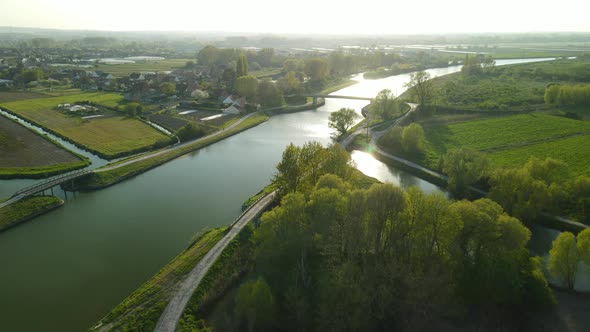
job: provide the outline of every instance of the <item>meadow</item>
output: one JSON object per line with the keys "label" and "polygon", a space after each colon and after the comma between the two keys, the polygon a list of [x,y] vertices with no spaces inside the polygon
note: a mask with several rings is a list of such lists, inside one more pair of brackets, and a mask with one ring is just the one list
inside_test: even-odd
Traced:
{"label": "meadow", "polygon": [[109,93],[95,92],[81,92],[81,93],[64,96],[22,100],[0,104],[0,106],[12,112],[105,158],[111,159],[147,149],[158,140],[167,137],[152,127],[136,119],[121,116],[117,116],[89,119],[83,119],[79,117],[64,114],[52,109],[61,103],[74,103],[80,101],[86,101],[109,107],[116,107],[123,98],[121,95]]}
{"label": "meadow", "polygon": [[[461,72],[433,79],[434,96],[432,104],[439,107],[466,110],[497,110],[501,111],[512,110],[536,110],[544,107],[544,96],[545,88],[548,83],[570,83],[590,82],[590,59],[573,59],[571,60],[560,60],[504,66],[499,66],[476,75],[464,76]],[[401,95],[406,99],[411,95],[408,91]]]}
{"label": "meadow", "polygon": [[31,177],[43,177],[87,166],[89,163],[40,135],[7,118],[0,116],[0,156],[0,178]]}

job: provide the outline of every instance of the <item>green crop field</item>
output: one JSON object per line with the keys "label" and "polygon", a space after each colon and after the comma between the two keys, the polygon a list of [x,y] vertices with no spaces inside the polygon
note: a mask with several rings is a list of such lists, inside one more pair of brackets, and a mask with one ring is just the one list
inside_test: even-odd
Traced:
{"label": "green crop field", "polygon": [[590,136],[590,122],[543,114],[537,114],[533,113],[480,120],[433,127],[425,129],[427,144],[425,164],[436,169],[439,157],[451,149],[466,147],[487,153],[493,162],[499,165],[523,165],[532,155],[540,158],[551,157],[560,159],[568,163],[575,174],[581,174],[587,171],[590,164],[590,149],[588,149]]}
{"label": "green crop field", "polygon": [[581,175],[590,175],[590,134],[586,134],[557,140],[524,146],[506,150],[502,150],[489,153],[490,158],[496,165],[505,165],[509,166],[522,165],[527,162],[530,156],[535,156],[541,158],[549,157],[565,161],[568,165],[570,170],[574,176]]}
{"label": "green crop field", "polygon": [[122,96],[114,94],[96,92],[98,93],[82,93],[59,97],[40,98],[6,103],[0,105],[5,108],[27,119],[101,155],[106,158],[113,158],[148,148],[159,139],[167,137],[150,126],[138,120],[121,116],[98,118],[86,120],[79,117],[66,115],[53,109],[57,105],[61,103],[73,103],[79,101],[90,101],[104,106],[115,107],[122,100]]}
{"label": "green crop field", "polygon": [[192,59],[166,59],[164,60],[140,62],[132,64],[100,64],[94,69],[110,73],[116,77],[122,77],[127,76],[133,73],[145,72],[149,72],[170,71],[185,66],[187,62],[196,60]]}

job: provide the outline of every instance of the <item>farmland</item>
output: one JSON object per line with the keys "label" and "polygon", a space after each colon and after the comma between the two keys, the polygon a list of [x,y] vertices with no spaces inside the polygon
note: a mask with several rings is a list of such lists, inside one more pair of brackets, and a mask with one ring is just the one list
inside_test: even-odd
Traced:
{"label": "farmland", "polygon": [[75,116],[66,115],[53,109],[57,105],[61,103],[72,103],[80,101],[87,101],[108,107],[115,107],[122,99],[122,95],[97,92],[95,93],[81,93],[64,96],[22,100],[0,104],[4,108],[81,146],[100,155],[105,158],[110,159],[147,149],[158,140],[167,137],[140,120],[119,116],[105,117],[88,120]]}
{"label": "farmland", "polygon": [[139,62],[130,64],[98,64],[95,69],[110,73],[116,77],[122,77],[127,76],[135,72],[151,72],[170,71],[185,66],[187,62],[195,60],[193,59],[167,59],[163,60]]}
{"label": "farmland", "polygon": [[0,156],[0,178],[29,177],[43,177],[87,166],[89,161],[83,160],[78,157],[28,129],[0,115]]}
{"label": "farmland", "polygon": [[568,164],[574,174],[581,174],[588,173],[590,161],[590,150],[583,148],[590,145],[590,122],[543,114],[537,114],[533,113],[480,120],[425,128],[426,141],[426,157],[424,162],[428,167],[437,168],[439,157],[451,149],[466,147],[487,153],[494,164],[501,165],[523,165],[531,155],[541,158],[550,157],[563,160]]}

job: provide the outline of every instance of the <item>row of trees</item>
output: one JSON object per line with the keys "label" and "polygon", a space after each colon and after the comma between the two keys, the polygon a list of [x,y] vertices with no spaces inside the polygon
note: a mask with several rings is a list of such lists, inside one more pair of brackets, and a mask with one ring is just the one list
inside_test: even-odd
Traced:
{"label": "row of trees", "polygon": [[[263,309],[273,302],[283,330],[350,330],[425,329],[442,317],[470,319],[457,313],[464,312],[487,314],[510,324],[507,318],[515,309],[520,312],[550,306],[554,300],[545,280],[538,259],[529,257],[526,246],[531,234],[520,221],[507,215],[498,204],[488,199],[452,202],[442,194],[425,194],[415,188],[404,191],[390,184],[375,184],[367,189],[354,186],[351,180],[350,157],[335,147],[324,149],[314,142],[300,148],[289,146],[283,155],[276,178],[283,195],[280,206],[263,215],[260,227],[256,232],[257,254],[256,273],[260,278],[237,291],[242,297],[257,288],[259,302],[251,301]],[[278,327],[278,320],[258,320],[264,313],[249,306],[239,305],[238,315],[246,319],[251,331]],[[341,176],[330,174],[333,169]],[[247,317],[256,317],[254,323]]]}
{"label": "row of trees", "polygon": [[566,106],[573,107],[590,106],[590,84],[563,85],[552,83],[546,87],[544,95],[544,100],[547,105],[554,106]]}
{"label": "row of trees", "polygon": [[255,101],[264,106],[278,106],[282,105],[284,101],[282,92],[277,84],[268,79],[266,79],[259,81],[256,77],[249,75],[251,76],[244,76],[240,77],[236,80],[235,87],[237,94],[246,98],[250,101]]}
{"label": "row of trees", "polygon": [[500,204],[506,212],[526,222],[533,222],[545,212],[557,214],[561,214],[565,211],[586,223],[590,223],[590,177],[582,175],[577,177],[573,177],[564,162],[550,158],[542,159],[531,157],[527,163],[521,167],[514,167],[492,168],[490,162],[484,154],[467,148],[462,148],[448,152],[442,157],[441,168],[444,173],[448,175],[448,187],[451,193],[458,197],[469,197],[468,190],[470,186],[485,180],[489,185],[489,197]]}

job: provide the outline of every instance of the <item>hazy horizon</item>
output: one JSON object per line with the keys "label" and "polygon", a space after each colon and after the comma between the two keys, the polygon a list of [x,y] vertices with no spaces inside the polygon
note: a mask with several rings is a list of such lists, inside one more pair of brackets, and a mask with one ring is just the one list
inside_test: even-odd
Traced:
{"label": "hazy horizon", "polygon": [[482,9],[476,8],[472,2],[465,0],[456,0],[447,2],[433,1],[418,1],[397,5],[374,0],[363,1],[361,6],[345,6],[337,7],[331,2],[316,2],[309,0],[280,4],[267,0],[253,0],[249,2],[238,2],[234,1],[209,3],[205,6],[188,0],[169,0],[164,4],[143,2],[136,0],[125,1],[105,0],[99,2],[67,0],[58,1],[26,0],[10,1],[0,3],[0,25],[9,28],[30,28],[116,32],[190,32],[249,33],[256,34],[265,33],[307,35],[311,34],[328,35],[389,35],[487,33],[568,32],[590,32],[590,22],[585,17],[585,11],[571,8],[585,9],[585,2],[578,0],[563,0],[556,6],[547,6],[530,0],[518,1],[498,0]]}

